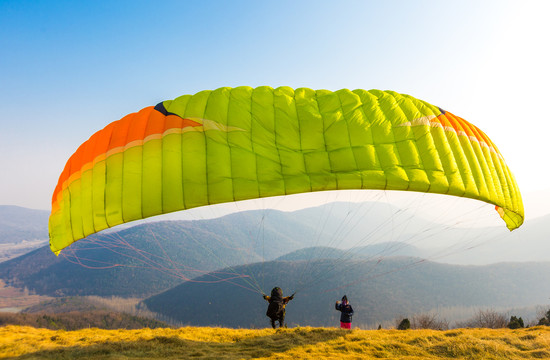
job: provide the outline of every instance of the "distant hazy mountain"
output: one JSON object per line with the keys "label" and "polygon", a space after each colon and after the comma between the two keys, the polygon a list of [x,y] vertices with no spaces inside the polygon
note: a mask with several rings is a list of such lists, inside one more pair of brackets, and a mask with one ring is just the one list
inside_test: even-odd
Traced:
{"label": "distant hazy mountain", "polygon": [[[283,256],[282,260],[307,260],[320,257],[352,259],[357,256],[366,261],[395,256],[405,256],[423,258],[432,261],[462,264],[483,264],[506,261],[539,261],[550,260],[549,226],[550,216],[543,217],[524,223],[523,227],[511,233],[503,226],[496,228],[448,228],[428,222],[412,213],[391,208],[387,204],[369,203],[333,203],[293,212],[269,210],[246,211],[208,220],[157,222],[143,224],[117,231],[105,232],[77,242],[56,258],[46,247],[0,264],[0,277],[15,286],[26,287],[40,294],[57,295],[97,295],[142,296],[161,292],[185,280],[216,269],[274,259]],[[320,254],[303,253],[299,250],[314,246]],[[22,209],[14,208],[13,215]]]}
{"label": "distant hazy mountain", "polygon": [[[340,245],[357,242],[354,237],[342,237],[354,228],[361,232],[367,227],[385,221],[379,210],[367,219],[363,219],[358,204],[333,203],[322,207],[303,210],[296,212],[284,212],[272,210],[245,211],[210,220],[153,222],[95,235],[76,242],[56,258],[46,247],[0,264],[0,276],[14,286],[26,287],[40,294],[57,295],[98,295],[141,296],[159,292],[177,284],[184,280],[218,268],[273,259],[305,247],[335,243]],[[354,216],[359,218],[360,226],[353,225]],[[338,230],[337,224],[349,226]]]}
{"label": "distant hazy mountain", "polygon": [[550,215],[546,215],[532,220],[528,220],[518,229],[512,232],[499,228],[485,228],[469,230],[465,229],[459,229],[463,234],[464,243],[470,242],[474,248],[464,251],[458,251],[442,258],[438,261],[463,264],[486,264],[507,261],[521,262],[538,261],[550,261]]}
{"label": "distant hazy mountain", "polygon": [[355,252],[351,252],[344,250],[335,248],[327,247],[308,247],[310,248],[305,248],[294,251],[279,257],[275,260],[282,261],[297,261],[317,259],[335,259],[344,258],[348,259],[355,258],[356,256]]}
{"label": "distant hazy mountain", "polygon": [[550,261],[550,214],[532,219],[528,218],[520,228],[510,232],[504,225],[493,227],[480,227],[466,226],[457,219],[457,226],[441,225],[430,222],[416,214],[411,210],[401,210],[390,207],[386,204],[366,203],[353,204],[343,203],[332,203],[322,207],[306,209],[294,213],[295,219],[318,224],[318,228],[325,232],[330,242],[317,244],[344,249],[355,248],[355,252],[366,251],[372,254],[380,253],[385,256],[395,255],[416,256],[439,262],[468,265],[482,265],[501,262],[511,262]]}
{"label": "distant hazy mountain", "polygon": [[259,290],[253,291],[255,285],[267,294],[273,286],[280,286],[287,296],[297,290],[295,298],[287,307],[287,321],[289,325],[338,326],[338,314],[334,309],[334,302],[346,294],[355,309],[354,323],[374,328],[378,323],[390,321],[399,316],[410,316],[445,307],[465,307],[474,306],[490,308],[527,306],[547,303],[550,284],[546,279],[550,269],[550,263],[505,263],[478,267],[441,264],[413,258],[396,257],[377,261],[343,260],[275,261],[224,270],[236,274],[241,274],[246,277],[225,282],[207,283],[215,277],[206,275],[193,282],[186,282],[144,301],[149,309],[186,324],[198,326],[261,327],[269,326],[265,314],[267,304],[262,298]]}
{"label": "distant hazy mountain", "polygon": [[[527,220],[522,227],[512,232],[508,231],[504,225],[495,227],[454,227],[433,223],[420,216],[423,212],[415,212],[413,205],[408,209],[400,209],[383,202],[372,202],[354,203],[336,202],[292,212],[284,212],[273,210],[254,210],[231,214],[217,219],[207,220],[186,221],[186,226],[203,228],[207,232],[223,238],[226,227],[232,235],[231,242],[238,238],[242,248],[265,259],[271,259],[305,247],[322,246],[344,249],[375,246],[379,243],[399,243],[414,246],[416,253],[405,250],[403,255],[423,256],[436,261],[460,264],[486,264],[505,261],[550,261],[550,215]],[[47,240],[47,212],[8,206],[0,206],[0,245],[3,241],[12,242],[40,238]],[[457,224],[462,224],[459,217]],[[125,227],[132,227],[131,223]]]}
{"label": "distant hazy mountain", "polygon": [[44,210],[35,210],[14,206],[0,205],[0,244],[9,243],[18,243],[23,241],[40,240],[48,240],[48,222],[49,212]]}
{"label": "distant hazy mountain", "polygon": [[167,289],[185,280],[219,268],[271,259],[307,244],[303,239],[311,238],[312,228],[294,220],[291,214],[274,211],[265,219],[265,212],[244,212],[210,220],[157,222],[144,224],[114,232],[98,234],[76,242],[57,257],[46,247],[0,264],[0,277],[12,285],[27,288],[39,294],[58,296],[64,295],[141,296],[153,294]]}
{"label": "distant hazy mountain", "polygon": [[275,259],[282,261],[293,261],[319,259],[365,260],[374,259],[403,256],[410,257],[417,257],[421,258],[429,255],[429,253],[407,243],[393,242],[385,242],[371,245],[348,249],[347,250],[329,247],[312,247],[300,249],[284,255]]}

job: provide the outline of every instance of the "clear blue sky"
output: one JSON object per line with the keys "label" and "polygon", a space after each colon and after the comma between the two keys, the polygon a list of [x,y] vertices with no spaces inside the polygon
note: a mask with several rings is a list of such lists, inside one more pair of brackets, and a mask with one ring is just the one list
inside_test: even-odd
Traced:
{"label": "clear blue sky", "polygon": [[0,203],[49,210],[52,192],[65,162],[78,146],[97,130],[131,112],[180,95],[223,86],[260,85],[320,88],[335,90],[342,88],[387,89],[409,94],[442,107],[474,123],[488,134],[498,146],[515,174],[523,194],[549,189],[548,150],[550,131],[549,91],[550,37],[550,1],[345,1],[76,1],[0,0]]}

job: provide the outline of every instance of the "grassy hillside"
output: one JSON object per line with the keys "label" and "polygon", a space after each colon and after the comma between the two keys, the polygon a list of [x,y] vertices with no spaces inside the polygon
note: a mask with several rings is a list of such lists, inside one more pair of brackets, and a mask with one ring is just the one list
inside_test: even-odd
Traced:
{"label": "grassy hillside", "polygon": [[145,309],[136,307],[140,299],[124,298],[103,298],[95,296],[77,297],[54,298],[46,300],[17,312],[0,312],[0,326],[11,325],[23,325],[41,328],[71,330],[81,329],[93,327],[104,329],[137,329],[147,327],[151,328],[162,327],[171,327],[166,323],[155,319],[155,315]]}
{"label": "grassy hillside", "polygon": [[[251,286],[255,284],[266,294],[275,286],[281,287],[287,296],[297,290],[296,298],[287,306],[287,322],[293,326],[330,326],[338,323],[338,314],[334,309],[334,303],[346,293],[355,310],[354,323],[365,328],[372,328],[401,316],[410,316],[448,307],[511,307],[530,306],[547,303],[547,295],[550,291],[547,275],[550,271],[550,263],[520,263],[498,264],[482,267],[450,265],[423,261],[415,258],[393,258],[382,261],[372,260],[359,260],[335,261],[330,259],[309,261],[278,261],[255,264],[244,267],[234,267],[232,271],[248,275],[249,277],[216,283],[186,282],[144,301],[150,311],[159,313],[183,323],[198,326],[263,327],[268,323],[265,313],[267,305],[258,292]],[[198,281],[210,279],[205,277],[196,279]]]}
{"label": "grassy hillside", "polygon": [[48,299],[51,297],[47,297],[36,295],[32,295],[25,289],[16,288],[6,285],[4,281],[0,279],[0,308],[9,307],[13,307],[24,308]]}
{"label": "grassy hillside", "polygon": [[550,328],[540,327],[516,330],[461,329],[446,331],[424,330],[359,330],[345,331],[333,328],[298,328],[277,330],[265,329],[252,330],[248,329],[198,328],[188,327],[177,329],[108,330],[88,329],[73,331],[57,331],[15,326],[0,327],[0,358],[21,359],[67,359],[84,358],[92,360],[99,359],[184,359],[336,359],[378,358],[389,359],[533,359],[550,358]]}
{"label": "grassy hillside", "polygon": [[124,313],[100,310],[77,312],[67,312],[59,314],[39,313],[0,313],[0,326],[13,325],[20,325],[57,330],[73,330],[89,328],[116,329],[133,329],[148,328],[167,327],[167,324],[153,319],[136,316]]}

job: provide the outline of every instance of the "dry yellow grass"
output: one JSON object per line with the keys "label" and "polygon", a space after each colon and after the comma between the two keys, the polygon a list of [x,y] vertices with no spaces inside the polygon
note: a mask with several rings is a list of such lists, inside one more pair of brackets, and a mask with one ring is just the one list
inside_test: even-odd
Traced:
{"label": "dry yellow grass", "polygon": [[515,330],[459,329],[446,331],[420,330],[399,331],[395,330],[355,330],[349,331],[327,328],[297,328],[277,330],[267,329],[238,329],[185,327],[178,329],[109,330],[89,329],[74,331],[56,331],[27,327],[8,326],[0,328],[0,359],[220,359],[375,359],[550,359],[550,328],[542,327]]}

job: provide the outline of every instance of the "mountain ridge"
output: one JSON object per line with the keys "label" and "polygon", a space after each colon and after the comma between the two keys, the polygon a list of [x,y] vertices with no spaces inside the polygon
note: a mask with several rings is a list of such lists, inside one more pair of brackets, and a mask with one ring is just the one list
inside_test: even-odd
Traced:
{"label": "mountain ridge", "polygon": [[[185,324],[201,326],[254,327],[266,326],[265,310],[268,304],[261,298],[260,292],[268,293],[273,286],[281,287],[287,295],[296,292],[295,298],[287,307],[287,321],[289,325],[330,326],[337,323],[337,315],[333,308],[334,302],[346,294],[355,309],[354,322],[371,328],[380,323],[388,322],[400,315],[410,316],[436,310],[445,307],[525,307],[545,303],[550,286],[545,278],[550,269],[550,262],[538,263],[504,263],[481,266],[440,264],[416,258],[396,257],[383,260],[354,260],[336,261],[329,259],[306,261],[275,261],[233,268],[231,272],[249,276],[215,284],[203,283],[208,275],[186,282],[143,301],[148,309]],[[246,279],[256,279],[259,288],[255,289]]]}
{"label": "mountain ridge", "polygon": [[24,241],[39,240],[48,240],[48,222],[49,212],[45,210],[40,210],[30,209],[22,207],[10,205],[0,205],[0,244],[15,243],[19,243]]}

